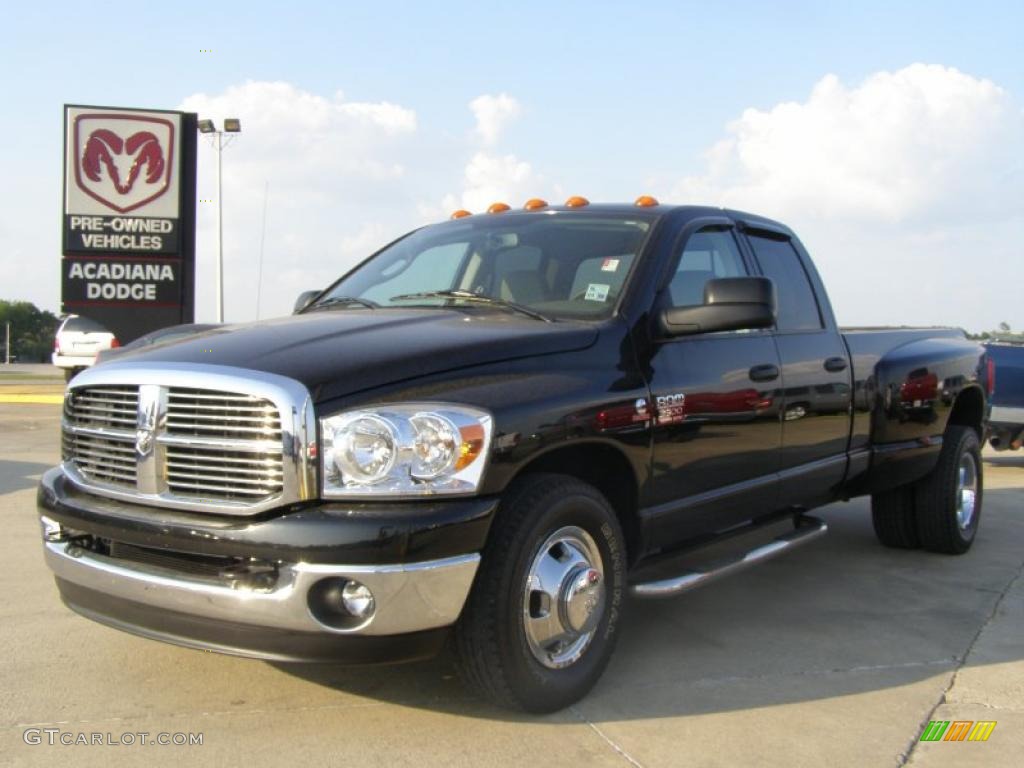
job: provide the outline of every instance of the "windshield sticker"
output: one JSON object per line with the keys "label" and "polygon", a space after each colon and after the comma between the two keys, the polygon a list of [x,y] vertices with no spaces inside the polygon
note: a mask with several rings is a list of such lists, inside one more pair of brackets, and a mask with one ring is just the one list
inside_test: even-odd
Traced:
{"label": "windshield sticker", "polygon": [[610,286],[606,284],[589,283],[584,299],[590,301],[596,301],[603,302],[607,299],[610,288]]}
{"label": "windshield sticker", "polygon": [[601,268],[602,271],[611,272],[615,272],[618,268],[620,260],[615,258],[607,258],[603,260]]}

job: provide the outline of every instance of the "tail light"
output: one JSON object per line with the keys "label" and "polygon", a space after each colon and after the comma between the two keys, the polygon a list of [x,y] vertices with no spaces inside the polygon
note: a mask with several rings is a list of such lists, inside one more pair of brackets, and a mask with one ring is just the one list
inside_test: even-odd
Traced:
{"label": "tail light", "polygon": [[54,352],[59,354],[60,350],[60,342],[59,337],[55,337],[54,342],[53,350]]}
{"label": "tail light", "polygon": [[986,365],[987,382],[986,383],[987,394],[990,396],[995,392],[996,369],[994,360],[991,356],[987,356]]}
{"label": "tail light", "polygon": [[116,337],[113,337],[111,343],[111,349],[117,348],[121,346],[120,342],[119,341]]}

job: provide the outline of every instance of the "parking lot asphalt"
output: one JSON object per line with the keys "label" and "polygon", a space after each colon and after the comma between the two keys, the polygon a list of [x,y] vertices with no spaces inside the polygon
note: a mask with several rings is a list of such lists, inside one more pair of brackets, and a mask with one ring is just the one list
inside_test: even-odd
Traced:
{"label": "parking lot asphalt", "polygon": [[[5,523],[0,612],[0,716],[3,720],[0,765],[206,765],[253,764],[423,766],[555,765],[560,766],[1016,766],[1024,751],[1024,452],[985,455],[985,512],[974,548],[962,558],[884,549],[874,539],[867,500],[833,505],[816,513],[828,521],[831,532],[816,544],[668,602],[630,602],[616,654],[594,692],[570,710],[544,717],[515,715],[492,708],[462,691],[448,657],[404,666],[361,668],[277,665],[178,648],[124,634],[78,617],[64,607],[42,559],[34,499],[39,475],[57,461],[59,406],[0,403],[0,514]],[[997,721],[988,742],[918,742],[929,720]],[[202,733],[202,746],[141,745],[139,733]],[[62,733],[122,742],[134,737],[135,744],[59,745]]]}

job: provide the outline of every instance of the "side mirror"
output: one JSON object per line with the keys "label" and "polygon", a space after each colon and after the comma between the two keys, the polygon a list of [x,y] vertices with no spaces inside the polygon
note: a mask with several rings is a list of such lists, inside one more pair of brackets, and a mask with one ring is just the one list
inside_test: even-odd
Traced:
{"label": "side mirror", "polygon": [[704,303],[700,305],[668,308],[659,314],[659,324],[661,332],[668,337],[714,332],[772,327],[775,323],[776,303],[774,284],[770,279],[761,277],[716,278],[706,282],[704,290]]}
{"label": "side mirror", "polygon": [[293,314],[297,314],[311,304],[314,299],[323,292],[320,290],[308,290],[301,293],[294,304],[293,310]]}

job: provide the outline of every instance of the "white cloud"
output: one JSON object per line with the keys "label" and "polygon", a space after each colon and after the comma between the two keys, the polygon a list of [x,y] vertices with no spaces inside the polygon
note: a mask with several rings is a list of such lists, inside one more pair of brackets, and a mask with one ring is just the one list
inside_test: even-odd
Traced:
{"label": "white cloud", "polygon": [[1021,119],[1005,91],[989,81],[976,79],[951,68],[915,64],[893,73],[877,72],[855,88],[846,87],[835,75],[826,75],[814,87],[806,103],[783,102],[766,111],[749,108],[727,128],[728,135],[708,151],[708,172],[685,180],[675,190],[677,198],[700,195],[726,205],[741,204],[781,215],[796,211],[823,217],[859,215],[869,219],[903,220],[915,216],[930,217],[952,192],[961,196],[997,185],[1006,172],[1006,145],[1020,142]]}
{"label": "white cloud", "polygon": [[846,86],[833,74],[820,79],[805,102],[783,102],[767,110],[748,109],[726,128],[726,135],[707,152],[705,173],[680,180],[667,197],[678,202],[699,202],[741,208],[776,217],[793,226],[809,246],[827,282],[841,321],[860,323],[952,323],[979,329],[993,326],[1006,314],[1015,315],[1017,325],[1023,321],[1019,291],[1024,273],[1019,244],[1024,233],[1019,210],[1024,184],[1024,117],[1009,95],[995,84],[946,67],[915,64],[895,72],[877,72],[855,87]]}
{"label": "white cloud", "polygon": [[516,99],[505,93],[496,95],[484,94],[470,102],[469,106],[476,120],[475,132],[485,145],[492,145],[496,144],[507,123],[519,117],[521,113],[521,105]]}
{"label": "white cloud", "polygon": [[[348,102],[339,91],[331,99],[302,90],[286,82],[249,82],[214,95],[196,94],[185,99],[179,107],[219,121],[226,117],[240,117],[243,132],[223,153],[226,319],[238,321],[254,318],[257,269],[264,197],[267,192],[267,219],[260,315],[264,317],[288,313],[298,291],[324,286],[405,228],[413,217],[405,197],[406,169],[415,156],[409,140],[416,134],[417,119],[415,111],[389,102]],[[215,257],[214,203],[199,203],[197,241],[197,305],[200,317],[209,318],[213,307],[212,265]],[[198,198],[215,199],[215,152],[201,136],[199,145]]]}
{"label": "white cloud", "polygon": [[[532,197],[543,196],[546,185],[543,177],[536,173],[530,163],[512,154],[500,154],[488,149],[478,149],[469,159],[463,169],[460,192],[446,194],[438,206],[431,203],[421,203],[418,209],[420,219],[425,223],[445,218],[455,209],[465,209],[475,213],[484,212],[492,203],[500,201],[515,207]],[[469,107],[476,119],[476,135],[486,145],[493,145],[498,139],[505,123],[520,114],[520,105],[513,97],[503,93],[498,95],[482,95],[470,102]]]}
{"label": "white cloud", "polygon": [[457,198],[451,195],[446,198],[446,204],[453,204],[474,212],[482,212],[493,202],[502,201],[515,206],[536,194],[536,188],[540,182],[529,163],[521,160],[512,154],[498,155],[480,151],[473,155],[464,170],[464,186],[461,195]]}

